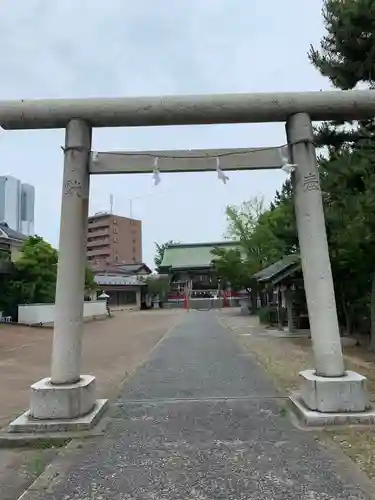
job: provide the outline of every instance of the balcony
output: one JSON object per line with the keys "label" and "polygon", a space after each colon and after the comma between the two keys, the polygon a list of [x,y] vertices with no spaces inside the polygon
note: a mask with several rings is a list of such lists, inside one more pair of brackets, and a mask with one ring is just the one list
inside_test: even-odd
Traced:
{"label": "balcony", "polygon": [[90,233],[90,230],[94,230],[96,231],[100,229],[108,229],[110,226],[110,221],[107,219],[102,219],[104,220],[94,221],[88,221],[88,229]]}
{"label": "balcony", "polygon": [[110,249],[108,245],[102,245],[95,248],[87,248],[87,256],[90,257],[98,257],[105,258],[110,257],[111,251],[110,253]]}
{"label": "balcony", "polygon": [[88,238],[96,238],[105,237],[109,236],[109,227],[103,227],[93,228],[89,227],[90,231],[88,233]]}
{"label": "balcony", "polygon": [[90,250],[94,250],[101,247],[102,248],[107,248],[108,244],[109,246],[109,241],[108,237],[100,237],[102,238],[98,238],[92,241],[87,241],[87,249]]}

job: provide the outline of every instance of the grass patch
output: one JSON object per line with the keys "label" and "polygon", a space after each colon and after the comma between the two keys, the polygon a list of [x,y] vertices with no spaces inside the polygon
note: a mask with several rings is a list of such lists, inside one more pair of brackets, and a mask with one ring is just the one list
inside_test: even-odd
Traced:
{"label": "grass patch", "polygon": [[62,438],[55,439],[51,439],[45,438],[47,439],[39,439],[34,442],[30,443],[30,447],[34,449],[44,450],[46,449],[57,448],[61,448],[67,446],[71,440],[72,439],[60,439]]}
{"label": "grass patch", "polygon": [[42,454],[37,454],[31,458],[29,462],[28,467],[30,474],[34,477],[39,477],[44,471],[46,467],[47,463],[46,459],[45,458]]}
{"label": "grass patch", "polygon": [[287,414],[287,408],[285,406],[281,406],[283,407],[280,407],[279,411],[279,415],[283,417],[285,417]]}

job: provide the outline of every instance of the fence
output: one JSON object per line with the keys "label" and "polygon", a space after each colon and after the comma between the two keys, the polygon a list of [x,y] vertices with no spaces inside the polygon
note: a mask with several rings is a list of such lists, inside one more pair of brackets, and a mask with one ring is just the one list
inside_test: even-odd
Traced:
{"label": "fence", "polygon": [[[26,324],[30,325],[35,324],[44,324],[53,323],[55,318],[55,304],[24,304],[18,306],[18,323]],[[96,317],[104,316],[107,314],[105,301],[88,301],[84,303],[84,312],[83,310],[84,319],[89,319]]]}

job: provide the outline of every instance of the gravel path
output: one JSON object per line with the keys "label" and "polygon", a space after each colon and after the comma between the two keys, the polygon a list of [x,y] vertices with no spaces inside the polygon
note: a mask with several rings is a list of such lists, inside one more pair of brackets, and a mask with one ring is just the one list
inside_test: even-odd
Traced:
{"label": "gravel path", "polygon": [[370,499],[357,484],[352,471],[344,471],[340,457],[317,443],[312,434],[296,430],[284,414],[282,400],[277,399],[277,394],[271,382],[250,356],[244,356],[238,348],[232,334],[221,326],[215,312],[190,312],[180,325],[174,328],[154,350],[148,362],[139,368],[125,387],[112,412],[112,419],[106,436],[77,450],[70,462],[65,474],[46,491],[37,493],[31,498],[47,500],[191,500],[239,500],[243,499],[272,500],[318,500]]}

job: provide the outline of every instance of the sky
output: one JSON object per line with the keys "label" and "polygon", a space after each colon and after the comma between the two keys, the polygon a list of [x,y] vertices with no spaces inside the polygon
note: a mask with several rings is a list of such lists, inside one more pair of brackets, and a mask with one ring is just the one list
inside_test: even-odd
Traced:
{"label": "sky", "polygon": [[[306,54],[311,43],[316,46],[324,33],[320,1],[287,0],[267,2],[260,0],[105,0],[0,0],[1,66],[0,99],[64,98],[255,92],[328,90],[329,84],[310,64]],[[220,241],[225,231],[225,207],[263,195],[268,203],[285,180],[285,173],[276,171],[229,172],[229,182],[225,185],[218,180],[215,172],[163,174],[159,186],[153,186],[152,175],[92,176],[89,213],[109,210],[111,193],[114,199],[114,213],[129,216],[131,206],[133,216],[143,221],[143,260],[150,266],[153,262],[155,245],[172,239],[182,242]],[[0,136],[0,175],[12,175],[36,187],[35,228],[37,233],[58,248],[63,158],[60,146],[64,143],[64,130],[43,131],[4,131]],[[92,149],[96,151],[127,150],[190,149],[275,146],[286,143],[284,124],[242,124],[238,125],[219,125],[101,129],[94,131]]]}

